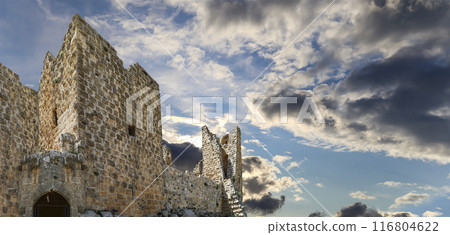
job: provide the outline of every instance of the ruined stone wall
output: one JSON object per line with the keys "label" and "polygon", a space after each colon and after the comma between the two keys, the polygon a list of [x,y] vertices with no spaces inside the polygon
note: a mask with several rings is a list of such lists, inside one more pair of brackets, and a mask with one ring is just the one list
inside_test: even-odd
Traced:
{"label": "ruined stone wall", "polygon": [[6,67],[0,64],[0,208],[0,216],[5,216],[18,215],[18,200],[17,193],[18,189],[17,184],[20,161],[26,155],[38,151],[38,101],[37,92],[21,84],[19,80],[19,76]]}
{"label": "ruined stone wall", "polygon": [[194,208],[211,212],[221,212],[222,198],[222,193],[223,191],[222,184],[210,179],[196,174],[192,172],[183,172],[172,167],[170,167],[163,173],[165,202],[172,208]]}
{"label": "ruined stone wall", "polygon": [[231,133],[232,134],[226,135],[226,143],[221,144],[227,154],[228,158],[228,170],[227,175],[233,182],[242,200],[242,166],[241,143],[241,133],[239,127],[236,126]]}
{"label": "ruined stone wall", "polygon": [[[71,41],[70,49],[75,55],[76,96],[74,103],[78,127],[75,132],[77,141],[86,141],[85,155],[87,168],[86,176],[86,208],[97,210],[106,210],[122,212],[141,192],[146,191],[123,215],[141,216],[155,213],[163,207],[162,180],[153,181],[162,171],[163,162],[162,153],[162,133],[157,121],[161,120],[160,105],[158,101],[153,113],[152,132],[147,132],[147,106],[143,106],[141,110],[143,114],[143,124],[141,129],[134,118],[135,131],[130,135],[129,125],[126,121],[126,105],[127,99],[142,89],[149,87],[151,91],[157,91],[157,97],[150,98],[147,103],[153,103],[159,96],[159,86],[147,73],[141,66],[137,64],[125,69],[114,48],[80,17],[76,14],[69,28],[67,39]],[[136,105],[132,110],[137,110]]]}
{"label": "ruined stone wall", "polygon": [[194,171],[196,173],[214,180],[222,185],[224,189],[222,196],[221,212],[223,216],[247,216],[242,205],[242,165],[240,128],[236,126],[231,133],[224,136],[219,140],[216,135],[211,133],[205,125],[202,129],[202,145],[203,159],[202,164],[197,164],[197,165]]}
{"label": "ruined stone wall", "polygon": [[202,129],[202,144],[203,164],[202,175],[209,178],[214,180],[217,182],[222,182],[225,177],[224,166],[222,159],[222,157],[225,153],[219,142],[219,141],[215,134],[211,133],[205,125]]}

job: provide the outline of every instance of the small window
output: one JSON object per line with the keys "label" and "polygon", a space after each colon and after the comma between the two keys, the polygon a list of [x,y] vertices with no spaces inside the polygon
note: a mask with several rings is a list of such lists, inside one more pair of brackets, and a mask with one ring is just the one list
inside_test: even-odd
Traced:
{"label": "small window", "polygon": [[128,128],[128,134],[131,136],[136,136],[136,127],[134,126],[129,125]]}
{"label": "small window", "polygon": [[58,117],[56,107],[53,111],[53,115],[54,125],[55,127],[58,126]]}

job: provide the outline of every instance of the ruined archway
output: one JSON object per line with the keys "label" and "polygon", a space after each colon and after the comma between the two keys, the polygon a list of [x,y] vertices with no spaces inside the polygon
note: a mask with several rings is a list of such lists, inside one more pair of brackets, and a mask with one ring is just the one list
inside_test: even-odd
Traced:
{"label": "ruined archway", "polygon": [[66,198],[60,194],[56,192],[52,191],[45,194],[38,198],[33,207],[33,217],[70,217],[70,205]]}

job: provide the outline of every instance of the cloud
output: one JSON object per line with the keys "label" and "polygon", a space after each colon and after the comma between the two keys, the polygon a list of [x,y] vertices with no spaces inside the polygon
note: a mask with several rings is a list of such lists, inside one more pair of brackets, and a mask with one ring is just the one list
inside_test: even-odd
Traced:
{"label": "cloud", "polygon": [[364,204],[360,203],[362,202],[358,202],[354,204],[343,208],[338,212],[336,216],[341,217],[382,217],[382,216],[377,210],[369,208]]}
{"label": "cloud", "polygon": [[327,214],[325,212],[321,212],[317,211],[318,212],[314,212],[308,215],[308,217],[327,217]]}
{"label": "cloud", "polygon": [[294,200],[297,201],[302,201],[306,199],[302,197],[297,194],[294,195]]}
{"label": "cloud", "polygon": [[[342,151],[359,151],[384,152],[390,156],[436,161],[443,164],[450,162],[450,150],[446,145],[450,140],[450,119],[446,107],[450,106],[448,92],[450,84],[445,75],[450,72],[448,38],[449,29],[445,25],[449,18],[449,1],[443,1],[371,1],[352,3],[353,13],[346,11],[349,6],[333,6],[329,14],[337,14],[334,10],[343,10],[346,14],[338,15],[352,23],[347,25],[345,20],[335,23],[335,29],[326,28],[320,22],[314,27],[324,27],[312,41],[320,45],[322,49],[307,53],[312,57],[322,53],[336,55],[333,60],[339,65],[333,66],[325,66],[312,72],[314,67],[320,67],[320,59],[301,63],[299,59],[289,58],[285,63],[282,57],[259,84],[267,89],[262,94],[269,96],[285,96],[298,98],[297,104],[288,104],[288,113],[291,119],[297,115],[305,96],[313,96],[325,119],[325,125],[317,125],[312,121],[301,124],[295,123],[279,124],[280,109],[279,104],[262,103],[261,110],[271,122],[262,126],[267,129],[275,126],[285,128],[297,136],[306,139],[303,144]],[[332,39],[339,45],[324,53],[325,48]],[[299,52],[310,38],[304,38],[304,44],[298,42],[300,48],[292,48],[292,53]],[[336,30],[346,36],[337,39],[329,38]],[[332,76],[321,75],[322,68],[332,74]],[[346,50],[346,45],[353,45],[351,49]],[[302,83],[309,79],[308,86]],[[336,68],[332,73],[328,68]]]}
{"label": "cloud", "polygon": [[366,43],[376,43],[386,40],[390,41],[399,40],[419,34],[423,37],[428,34],[430,35],[441,30],[444,25],[448,22],[450,5],[448,1],[434,0],[428,1],[374,1],[376,7],[374,7],[364,15],[357,17],[358,24],[357,29],[357,40]]}
{"label": "cloud", "polygon": [[385,212],[372,208],[368,208],[367,205],[361,203],[361,202],[357,202],[352,205],[346,206],[348,207],[343,207],[340,211],[336,213],[336,216],[341,217],[413,217],[417,216],[417,215],[410,212]]}
{"label": "cloud", "polygon": [[[355,71],[340,84],[339,93],[346,93],[358,91],[372,90],[371,96],[349,101],[346,105],[348,115],[352,114],[352,119],[362,119],[368,116],[381,127],[392,127],[398,131],[413,136],[416,141],[425,144],[431,144],[435,146],[450,142],[450,120],[430,114],[429,112],[449,105],[450,94],[446,94],[446,90],[450,87],[450,83],[446,77],[450,70],[450,64],[443,64],[434,60],[445,59],[438,57],[429,57],[423,54],[423,50],[416,47],[409,47],[401,50],[393,56],[379,63],[371,64],[360,70]],[[429,44],[422,47],[430,47]]]}
{"label": "cloud", "polygon": [[276,212],[277,210],[281,209],[284,204],[285,200],[285,196],[284,195],[280,196],[280,199],[274,198],[270,192],[265,195],[264,195],[259,199],[248,199],[243,202],[243,204],[246,210],[252,213],[264,216],[268,214],[272,214]]}
{"label": "cloud", "polygon": [[419,215],[409,212],[380,212],[383,216],[384,217],[416,217]]}
{"label": "cloud", "polygon": [[276,155],[273,157],[273,161],[279,162],[280,164],[284,164],[283,163],[292,159],[292,157],[288,156]]}
{"label": "cloud", "polygon": [[[257,198],[261,198],[269,193],[280,192],[288,189],[297,194],[302,193],[296,182],[290,177],[286,176],[278,176],[282,171],[277,167],[275,163],[268,160],[264,158],[257,156],[245,156],[242,161],[243,179],[243,187],[244,195],[245,199],[250,198],[254,199]],[[301,182],[305,182],[307,179],[299,178],[298,180]]]}
{"label": "cloud", "polygon": [[422,216],[427,217],[437,217],[443,215],[443,213],[438,211],[425,211],[422,215]]}
{"label": "cloud", "polygon": [[[287,105],[289,118],[288,124],[280,124],[278,120],[280,113],[280,108],[278,104],[263,103],[261,112],[272,121],[267,124],[267,128],[275,126],[284,128],[290,131],[295,135],[304,138],[312,146],[332,148],[339,151],[383,151],[390,156],[398,156],[413,159],[431,160],[444,164],[450,162],[450,149],[447,145],[450,141],[450,118],[435,111],[450,106],[450,82],[446,77],[450,72],[449,55],[445,53],[433,53],[432,51],[442,52],[450,50],[437,40],[403,48],[390,57],[370,63],[358,69],[353,70],[346,78],[331,87],[327,85],[313,90],[300,90],[291,86],[279,89],[273,87],[267,90],[269,96],[296,97],[299,102]],[[313,95],[325,120],[325,124],[321,125],[314,120],[309,120],[301,124],[295,122],[295,118],[298,114],[305,97]],[[327,104],[332,109],[326,109]]]}
{"label": "cloud", "polygon": [[376,199],[376,197],[374,196],[369,196],[365,194],[368,192],[356,191],[354,192],[350,192],[349,195],[350,197],[361,200],[369,200]]}
{"label": "cloud", "polygon": [[325,186],[321,183],[316,183],[315,185],[320,188],[323,188]]}
{"label": "cloud", "polygon": [[44,12],[47,19],[52,21],[67,22],[68,18],[68,16],[67,15],[63,16],[58,16],[54,14],[51,10],[49,5],[48,2],[46,3],[45,4],[43,0],[37,0],[38,5],[40,9]]}
{"label": "cloud", "polygon": [[430,197],[430,194],[425,193],[421,194],[417,193],[414,191],[409,193],[395,199],[395,203],[390,206],[389,208],[396,208],[400,207],[404,205],[417,205],[422,203],[422,202]]}
{"label": "cloud", "polygon": [[170,149],[172,153],[173,164],[171,165],[178,169],[184,171],[189,170],[187,171],[192,171],[197,164],[198,162],[202,160],[202,150],[192,144],[187,142],[183,143],[170,143],[164,140],[163,139],[163,143],[167,145]]}
{"label": "cloud", "polygon": [[414,183],[407,183],[392,181],[384,181],[386,182],[380,183],[377,184],[389,187],[394,187],[409,186],[413,186],[417,185]]}
{"label": "cloud", "polygon": [[300,161],[300,163],[296,162],[290,162],[288,166],[286,168],[287,171],[290,171],[291,169],[300,167],[301,163]]}

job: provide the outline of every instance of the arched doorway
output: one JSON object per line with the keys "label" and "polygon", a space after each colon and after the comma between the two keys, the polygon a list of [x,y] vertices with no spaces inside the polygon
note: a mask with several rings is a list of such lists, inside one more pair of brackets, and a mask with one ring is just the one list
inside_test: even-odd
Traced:
{"label": "arched doorway", "polygon": [[70,206],[68,201],[60,194],[56,192],[48,192],[39,198],[34,205],[33,210],[33,217],[70,217]]}

